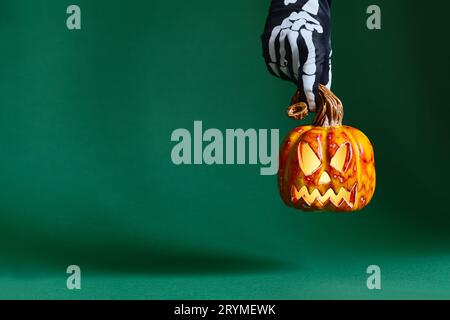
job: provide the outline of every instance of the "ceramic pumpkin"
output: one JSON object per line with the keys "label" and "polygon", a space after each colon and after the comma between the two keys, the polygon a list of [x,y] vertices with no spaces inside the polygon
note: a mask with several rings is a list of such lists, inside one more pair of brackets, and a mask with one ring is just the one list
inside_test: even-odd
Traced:
{"label": "ceramic pumpkin", "polygon": [[[341,102],[331,91],[324,86],[319,87],[319,101],[317,114],[312,125],[298,127],[291,131],[280,149],[280,166],[278,176],[279,191],[283,200],[287,205],[301,210],[310,211],[318,210],[323,211],[354,211],[359,210],[366,206],[372,198],[375,188],[375,165],[373,148],[368,138],[359,130],[351,127],[342,125],[343,109]],[[298,92],[293,99],[294,104],[288,109],[288,116],[297,119],[302,119],[308,114],[306,104],[299,102],[300,98]]]}

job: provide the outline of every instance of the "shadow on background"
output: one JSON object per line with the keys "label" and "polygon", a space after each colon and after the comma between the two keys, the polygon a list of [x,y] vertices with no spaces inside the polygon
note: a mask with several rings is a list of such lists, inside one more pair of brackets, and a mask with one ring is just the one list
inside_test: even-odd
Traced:
{"label": "shadow on background", "polygon": [[14,273],[31,274],[65,270],[69,265],[75,264],[92,273],[151,274],[161,275],[166,274],[182,275],[235,274],[256,273],[289,269],[290,265],[286,262],[278,261],[272,258],[256,257],[238,252],[234,252],[209,248],[196,248],[183,244],[167,244],[160,240],[150,241],[131,236],[127,233],[111,233],[116,234],[116,239],[101,236],[102,229],[97,236],[90,233],[83,235],[70,234],[65,236],[52,234],[36,227],[25,226],[20,230],[3,222],[0,231],[0,249],[3,254],[0,260],[6,261],[14,261],[14,264],[1,263]]}

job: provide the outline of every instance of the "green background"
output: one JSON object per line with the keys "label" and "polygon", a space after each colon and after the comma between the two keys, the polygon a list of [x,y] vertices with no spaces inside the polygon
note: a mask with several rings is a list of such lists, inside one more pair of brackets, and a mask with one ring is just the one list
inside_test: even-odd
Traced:
{"label": "green background", "polygon": [[[345,123],[359,128],[369,136],[374,146],[377,166],[377,189],[370,207],[357,214],[302,213],[285,207],[278,196],[276,176],[259,176],[259,165],[175,166],[170,159],[172,131],[178,128],[193,130],[193,120],[202,120],[204,128],[279,128],[281,137],[297,124],[285,116],[285,109],[295,87],[269,75],[261,57],[260,38],[269,4],[269,0],[174,1],[88,1],[0,0],[0,298],[67,298],[312,299],[450,298],[450,216],[448,211],[449,153],[448,121],[450,114],[446,93],[449,73],[448,3],[441,0],[423,8],[423,1],[375,1],[382,8],[382,31],[368,31],[366,9],[373,1],[333,1],[333,90],[345,104]],[[75,3],[82,9],[82,31],[69,31],[66,27],[66,6]],[[74,263],[82,268],[82,291],[66,290],[66,267]],[[373,263],[382,268],[382,291],[371,291],[366,288],[366,268]]]}

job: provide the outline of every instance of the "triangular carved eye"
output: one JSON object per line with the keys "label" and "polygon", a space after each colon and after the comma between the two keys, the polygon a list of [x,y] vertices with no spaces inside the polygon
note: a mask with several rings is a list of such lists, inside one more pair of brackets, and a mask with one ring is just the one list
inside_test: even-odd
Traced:
{"label": "triangular carved eye", "polygon": [[338,150],[337,150],[330,163],[331,166],[335,169],[342,173],[346,171],[346,164],[348,159],[349,153],[349,148],[348,143],[344,143],[346,144],[341,145]]}
{"label": "triangular carved eye", "polygon": [[301,143],[298,149],[298,156],[300,167],[304,174],[308,176],[314,173],[321,166],[321,162],[317,155],[307,143]]}

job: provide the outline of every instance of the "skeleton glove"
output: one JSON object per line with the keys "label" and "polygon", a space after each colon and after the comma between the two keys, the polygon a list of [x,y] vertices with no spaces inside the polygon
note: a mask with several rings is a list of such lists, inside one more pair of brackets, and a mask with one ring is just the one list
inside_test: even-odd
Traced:
{"label": "skeleton glove", "polygon": [[319,84],[325,85],[329,88],[331,84],[331,62],[330,15],[331,0],[272,0],[262,39],[263,53],[269,71],[276,76],[295,83],[300,91],[303,92],[310,111],[316,111],[316,104],[317,92]]}

